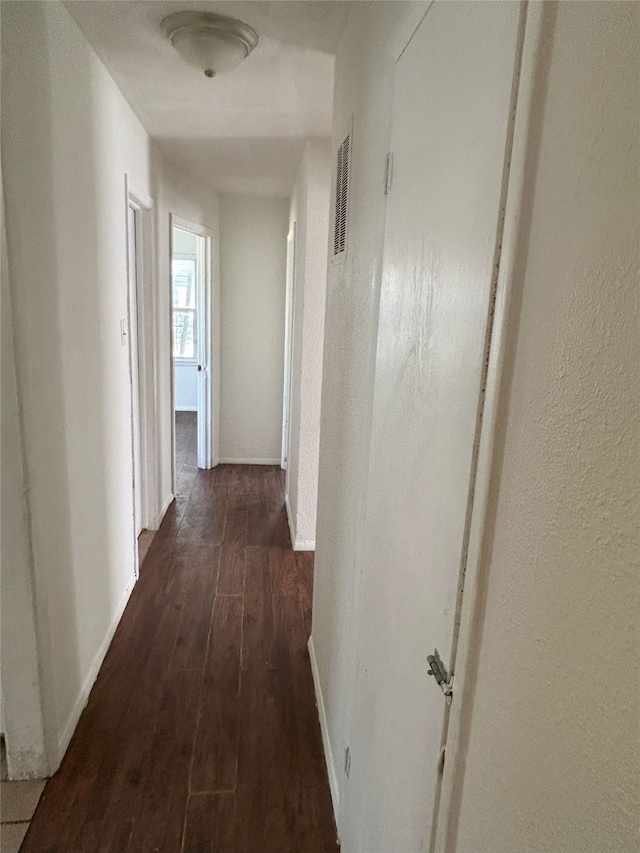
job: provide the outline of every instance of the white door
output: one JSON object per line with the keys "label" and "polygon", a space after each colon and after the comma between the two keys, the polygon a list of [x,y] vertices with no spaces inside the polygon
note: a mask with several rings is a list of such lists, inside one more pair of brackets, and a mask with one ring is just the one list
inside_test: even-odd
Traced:
{"label": "white door", "polygon": [[211,468],[213,464],[213,388],[219,386],[219,342],[216,342],[217,360],[213,361],[212,334],[212,233],[203,227],[189,224],[172,216],[172,229],[171,264],[172,268],[173,382],[174,411],[197,411],[197,464],[199,468]]}
{"label": "white door", "polygon": [[199,468],[206,469],[212,467],[211,450],[211,374],[209,356],[211,349],[211,326],[209,292],[206,281],[207,272],[210,268],[210,238],[196,234],[197,244],[196,286],[197,312],[197,322],[198,332],[196,342],[197,372],[197,463]]}
{"label": "white door", "polygon": [[350,714],[350,776],[346,783],[342,833],[345,849],[372,853],[428,851],[439,782],[439,764],[446,709],[445,696],[428,672],[427,656],[438,650],[446,667],[450,668],[461,563],[463,559],[482,377],[485,360],[519,16],[518,3],[434,3],[396,65],[392,128],[393,176],[387,206],[363,568],[358,627],[356,699]]}
{"label": "white door", "polygon": [[129,316],[129,347],[131,378],[132,410],[133,487],[134,495],[134,527],[136,538],[142,530],[142,476],[141,453],[140,400],[139,375],[138,328],[138,302],[137,298],[138,278],[138,213],[133,207],[129,206],[128,211],[128,234]]}

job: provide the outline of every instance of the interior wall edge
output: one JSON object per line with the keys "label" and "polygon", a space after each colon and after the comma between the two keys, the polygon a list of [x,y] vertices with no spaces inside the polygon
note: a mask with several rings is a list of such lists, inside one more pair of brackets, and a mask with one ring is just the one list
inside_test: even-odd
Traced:
{"label": "interior wall edge", "polygon": [[83,682],[74,706],[59,737],[58,744],[58,766],[65,754],[82,713],[86,705],[92,688],[95,682],[114,635],[125,609],[136,582],[137,577],[133,576],[127,585],[107,631]]}

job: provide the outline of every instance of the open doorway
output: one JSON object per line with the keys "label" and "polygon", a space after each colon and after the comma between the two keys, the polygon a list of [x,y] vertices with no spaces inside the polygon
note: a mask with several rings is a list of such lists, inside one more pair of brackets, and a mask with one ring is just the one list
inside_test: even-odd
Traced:
{"label": "open doorway", "polygon": [[145,193],[134,186],[127,176],[125,181],[127,209],[128,317],[121,323],[121,344],[128,346],[131,384],[131,420],[132,442],[134,543],[134,563],[137,576],[141,560],[158,525],[156,434],[155,363],[155,349],[154,332],[155,328],[154,236],[153,200]]}
{"label": "open doorway", "polygon": [[213,321],[217,314],[217,300],[213,298],[214,286],[214,235],[208,228],[171,216],[171,275],[174,454],[174,493],[180,495],[199,468],[210,468],[217,463],[217,431],[214,427],[214,405],[219,373],[219,358],[213,356],[212,340],[219,337],[213,334]]}

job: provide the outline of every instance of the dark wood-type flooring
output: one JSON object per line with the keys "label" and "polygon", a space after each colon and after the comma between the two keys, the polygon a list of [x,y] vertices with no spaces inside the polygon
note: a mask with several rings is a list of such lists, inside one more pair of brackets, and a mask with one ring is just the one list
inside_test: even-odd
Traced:
{"label": "dark wood-type flooring", "polygon": [[311,615],[313,554],[292,552],[283,500],[283,474],[277,467],[224,465],[210,471],[196,470],[194,417],[178,417],[177,496],[152,543],[126,609],[59,771],[48,782],[21,849],[22,853],[317,853],[338,850],[307,647]]}

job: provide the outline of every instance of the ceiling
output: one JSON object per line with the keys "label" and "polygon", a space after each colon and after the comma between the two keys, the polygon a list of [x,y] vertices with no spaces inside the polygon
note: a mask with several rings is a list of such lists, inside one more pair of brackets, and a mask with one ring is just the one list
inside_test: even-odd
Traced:
{"label": "ceiling", "polygon": [[[334,54],[354,2],[304,0],[195,2],[169,2],[158,0],[71,0],[64,4],[167,160],[219,191],[284,196],[290,194],[304,142],[304,138],[331,135]],[[211,79],[186,65],[162,34],[160,23],[167,15],[188,9],[217,12],[239,18],[259,32],[259,43],[250,56],[233,72]]]}

